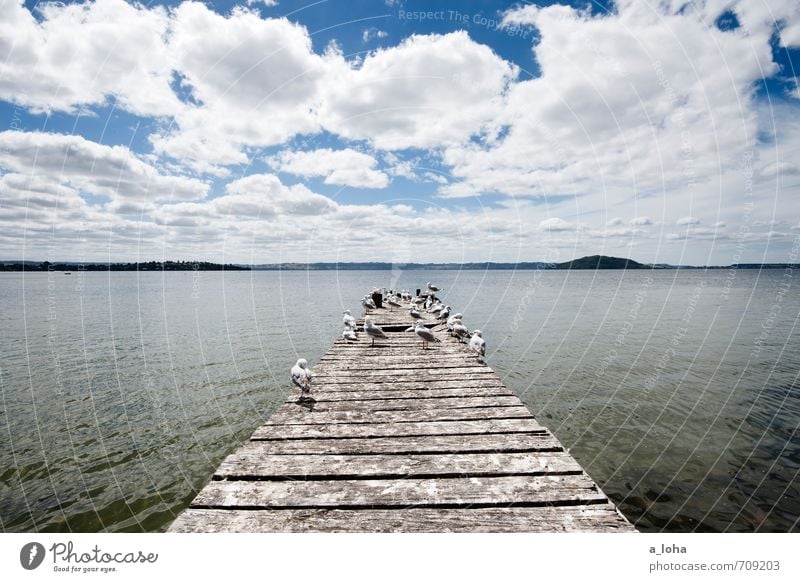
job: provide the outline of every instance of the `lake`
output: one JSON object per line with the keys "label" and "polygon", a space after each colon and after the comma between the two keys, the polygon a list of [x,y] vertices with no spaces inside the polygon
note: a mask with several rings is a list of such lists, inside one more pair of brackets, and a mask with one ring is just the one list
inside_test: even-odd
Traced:
{"label": "lake", "polygon": [[489,363],[556,436],[632,522],[642,531],[799,531],[800,510],[800,380],[800,301],[793,272],[780,270],[538,271],[395,271],[227,272],[0,273],[0,519],[3,531],[163,531],[192,499],[224,457],[239,446],[289,394],[289,369],[299,356],[313,364],[340,334],[342,309],[361,313],[360,298],[374,286],[417,289],[430,280],[445,288],[442,299],[463,314],[466,326],[483,330]]}

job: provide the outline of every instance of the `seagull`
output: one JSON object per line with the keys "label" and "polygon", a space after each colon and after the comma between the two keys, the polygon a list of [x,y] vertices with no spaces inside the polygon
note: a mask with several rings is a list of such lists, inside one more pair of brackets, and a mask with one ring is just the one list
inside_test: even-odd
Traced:
{"label": "seagull", "polygon": [[449,305],[443,308],[439,313],[437,317],[439,319],[443,321],[445,321],[449,318],[451,311],[451,309]]}
{"label": "seagull", "polygon": [[307,360],[302,358],[297,360],[296,364],[291,368],[291,378],[293,383],[300,388],[302,393],[301,398],[305,398],[311,393],[312,373],[308,366]]}
{"label": "seagull", "polygon": [[434,293],[441,291],[441,289],[440,288],[436,286],[431,284],[431,282],[427,282],[427,289]]}
{"label": "seagull", "polygon": [[463,339],[469,336],[469,332],[467,328],[461,322],[461,320],[456,320],[453,326],[452,332],[454,336],[458,338],[459,342]]}
{"label": "seagull", "polygon": [[369,295],[365,295],[363,299],[362,300],[362,304],[365,308],[376,309],[378,309],[377,308],[373,300]]}
{"label": "seagull", "polygon": [[400,304],[393,296],[389,296],[387,299],[387,303],[393,306],[399,307],[401,306]]}
{"label": "seagull", "polygon": [[342,338],[348,341],[358,341],[358,336],[354,329],[349,327],[345,327],[345,328],[342,332]]}
{"label": "seagull", "polygon": [[374,341],[376,338],[383,339],[389,339],[380,327],[374,325],[372,317],[368,316],[365,319],[364,328],[365,332],[372,338],[372,346],[374,346]]}
{"label": "seagull", "polygon": [[456,313],[448,318],[447,320],[447,324],[448,330],[452,332],[453,326],[455,322],[456,324],[456,320],[462,320],[464,314],[460,313]]}
{"label": "seagull", "polygon": [[432,313],[439,313],[444,307],[444,305],[440,303],[436,303],[429,308],[428,311]]}
{"label": "seagull", "polygon": [[469,344],[470,348],[477,352],[481,356],[485,356],[486,344],[485,340],[482,337],[482,332],[479,330],[474,330]]}
{"label": "seagull", "polygon": [[354,329],[356,328],[356,320],[351,314],[350,310],[345,310],[343,313],[343,323],[347,328]]}
{"label": "seagull", "polygon": [[409,312],[412,317],[417,319],[421,319],[422,317],[421,313],[416,309],[416,308],[413,307],[409,308]]}
{"label": "seagull", "polygon": [[413,330],[416,334],[423,342],[423,349],[427,349],[427,344],[435,342],[442,342],[420,321],[418,321],[414,327],[407,330],[408,331]]}

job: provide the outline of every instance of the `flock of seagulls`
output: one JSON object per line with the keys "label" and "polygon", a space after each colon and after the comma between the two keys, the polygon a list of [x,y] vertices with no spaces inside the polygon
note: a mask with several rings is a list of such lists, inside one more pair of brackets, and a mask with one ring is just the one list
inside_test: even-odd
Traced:
{"label": "flock of seagulls", "polygon": [[[415,296],[406,290],[389,292],[386,303],[394,307],[403,307],[404,302],[408,307],[408,312],[413,324],[405,331],[415,333],[422,343],[423,350],[427,350],[430,343],[442,342],[423,322],[423,311],[434,315],[439,322],[446,325],[448,332],[460,342],[466,342],[481,358],[486,356],[486,344],[481,331],[477,329],[470,332],[464,324],[462,313],[453,313],[450,306],[442,303],[435,295],[443,289],[427,281],[427,293]],[[292,382],[301,389],[301,400],[311,397],[312,372],[305,359],[298,359],[291,371]],[[344,340],[350,342],[358,341],[357,321],[350,310],[344,310],[342,320],[344,328],[341,335]],[[369,315],[364,318],[363,332],[371,338],[371,346],[375,346],[375,340],[388,340],[386,333],[376,324],[373,316]],[[366,309],[377,309],[376,305],[370,293],[361,299],[362,306]]]}

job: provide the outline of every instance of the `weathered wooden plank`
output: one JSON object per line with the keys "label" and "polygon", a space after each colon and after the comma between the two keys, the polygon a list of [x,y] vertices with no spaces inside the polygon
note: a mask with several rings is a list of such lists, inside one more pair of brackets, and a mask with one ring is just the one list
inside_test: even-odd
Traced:
{"label": "weathered wooden plank", "polygon": [[312,413],[319,411],[370,411],[411,410],[449,410],[465,408],[485,408],[517,406],[523,406],[522,402],[515,396],[510,396],[441,398],[374,400],[357,400],[317,402]]}
{"label": "weathered wooden plank", "polygon": [[434,390],[442,388],[463,388],[483,386],[503,386],[502,381],[496,376],[484,375],[480,377],[471,378],[466,380],[462,379],[449,378],[424,380],[402,380],[373,382],[375,381],[324,383],[316,381],[311,394],[333,391],[390,390],[417,390]]}
{"label": "weathered wooden plank", "polygon": [[358,374],[392,373],[398,375],[407,373],[410,369],[417,370],[443,370],[462,371],[468,368],[470,373],[475,373],[477,369],[485,369],[484,365],[476,361],[454,360],[449,363],[441,362],[436,357],[436,360],[425,362],[416,362],[412,363],[404,362],[397,363],[393,362],[387,362],[382,359],[372,362],[359,361],[355,362],[348,362],[342,361],[335,364],[328,362],[314,366],[314,373],[319,376],[339,373]]}
{"label": "weathered wooden plank", "polygon": [[[387,353],[385,352],[377,353],[373,350],[365,348],[361,353],[364,360],[369,361],[377,359],[393,362],[427,362],[432,360],[425,354]],[[450,353],[439,354],[436,359],[443,361],[470,361],[478,359],[478,355],[464,345],[464,350],[460,351],[454,351]],[[333,348],[320,358],[319,362],[322,363],[348,361],[352,360],[353,350],[348,350],[343,353]]]}
{"label": "weathered wooden plank", "polygon": [[633,528],[615,509],[610,503],[578,506],[552,507],[520,507],[453,509],[419,508],[350,510],[320,509],[245,511],[235,510],[188,509],[174,522],[169,531],[179,533],[208,532],[230,533],[239,532],[321,532],[406,533],[410,532],[431,533],[441,532],[506,533],[531,532],[633,532]]}
{"label": "weathered wooden plank", "polygon": [[305,425],[371,423],[404,423],[424,421],[473,421],[490,419],[525,418],[534,418],[524,405],[497,407],[442,409],[383,410],[379,411],[357,410],[326,410],[323,403],[312,412],[301,406],[295,405],[285,405],[276,410],[265,425]]}
{"label": "weathered wooden plank", "polygon": [[[336,391],[323,388],[315,391],[313,396],[317,403],[328,402],[339,402],[353,400],[379,400],[402,399],[421,399],[434,398],[439,399],[456,398],[468,396],[482,396],[486,397],[499,396],[514,396],[513,392],[499,384],[498,385],[480,386],[464,388],[449,388],[435,389],[428,387],[420,389],[398,390],[366,390]],[[301,393],[297,389],[290,400],[294,402]]]}
{"label": "weathered wooden plank", "polygon": [[256,440],[246,443],[242,449],[257,449],[260,454],[268,455],[317,454],[347,454],[351,455],[387,453],[391,454],[406,453],[439,454],[462,452],[478,453],[487,452],[541,452],[546,451],[557,452],[563,450],[561,443],[542,428],[542,432],[530,433],[481,434],[466,435],[422,436],[399,436],[364,438],[320,438],[273,440]]}
{"label": "weathered wooden plank", "polygon": [[346,437],[407,436],[415,435],[478,434],[493,433],[526,432],[541,430],[542,428],[533,418],[527,419],[478,420],[459,421],[353,424],[299,425],[266,424],[257,429],[250,438],[254,440],[262,439]]}
{"label": "weathered wooden plank", "polygon": [[200,492],[192,503],[191,507],[230,508],[290,508],[313,507],[350,508],[358,506],[375,507],[435,506],[504,505],[522,504],[531,505],[605,503],[607,499],[586,475],[545,476],[481,477],[446,479],[370,479],[326,481],[212,481]]}
{"label": "weathered wooden plank", "polygon": [[494,374],[493,370],[487,366],[466,366],[442,368],[434,366],[428,368],[420,369],[398,368],[388,369],[378,368],[372,369],[366,368],[351,370],[344,367],[336,368],[325,368],[321,370],[314,368],[314,382],[323,382],[344,379],[350,381],[355,381],[361,378],[368,380],[371,378],[380,377],[411,379],[416,376],[431,377],[462,377]]}
{"label": "weathered wooden plank", "polygon": [[367,478],[489,476],[564,474],[580,474],[582,470],[575,460],[563,452],[534,454],[528,453],[502,453],[422,455],[418,454],[394,455],[377,454],[367,455],[264,455],[258,448],[244,448],[228,456],[216,471],[215,478],[229,479],[315,479],[335,477],[352,479]]}
{"label": "weathered wooden plank", "polygon": [[[431,374],[432,370],[417,370],[404,374],[344,374],[320,376],[314,376],[315,385],[328,384],[332,385],[349,384],[381,383],[414,382],[425,382],[440,381],[449,376],[438,374]],[[481,372],[477,371],[471,374],[461,373],[449,377],[454,381],[460,381],[462,386],[470,385],[474,380],[491,379],[499,380],[494,372]]]}

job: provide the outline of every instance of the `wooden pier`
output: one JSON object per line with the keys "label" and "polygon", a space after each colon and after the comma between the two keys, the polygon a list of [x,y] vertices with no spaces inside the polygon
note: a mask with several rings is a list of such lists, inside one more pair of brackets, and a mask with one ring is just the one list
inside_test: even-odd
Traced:
{"label": "wooden pier", "polygon": [[424,350],[416,334],[405,332],[411,321],[406,308],[368,310],[390,338],[371,346],[371,339],[363,332],[353,344],[339,338],[314,367],[313,402],[298,404],[299,389],[239,449],[225,459],[211,479],[169,529],[173,532],[552,532],[567,531],[626,532],[636,531],[549,431],[541,425],[492,370],[465,345],[448,336],[446,327],[425,313],[426,322],[441,341]]}

